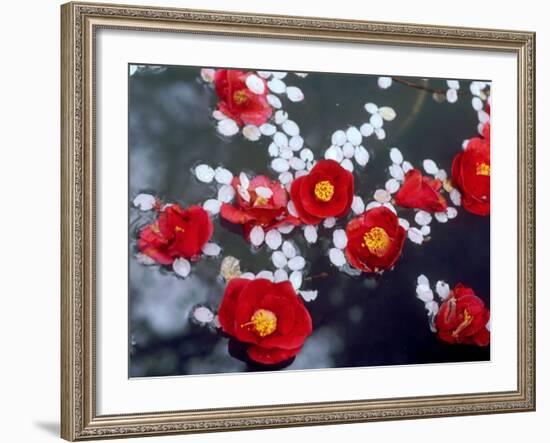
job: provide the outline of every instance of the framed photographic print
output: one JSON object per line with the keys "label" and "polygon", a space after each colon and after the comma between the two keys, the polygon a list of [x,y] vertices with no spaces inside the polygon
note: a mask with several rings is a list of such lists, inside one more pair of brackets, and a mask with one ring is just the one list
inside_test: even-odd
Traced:
{"label": "framed photographic print", "polygon": [[72,440],[523,411],[535,409],[535,240],[534,33],[524,32],[82,3],[62,5],[62,438]]}

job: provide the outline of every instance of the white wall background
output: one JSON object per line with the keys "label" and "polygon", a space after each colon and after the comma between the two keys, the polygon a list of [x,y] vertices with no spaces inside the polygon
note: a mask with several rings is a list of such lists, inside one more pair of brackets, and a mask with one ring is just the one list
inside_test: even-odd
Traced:
{"label": "white wall background", "polygon": [[[3,4],[0,31],[0,217],[0,388],[1,440],[7,442],[56,442],[59,428],[59,103],[59,0],[28,0]],[[550,311],[550,299],[546,293],[544,268],[550,261],[548,231],[543,228],[550,209],[546,189],[550,189],[550,175],[541,171],[550,161],[550,133],[547,122],[550,117],[550,110],[544,98],[549,97],[550,59],[550,31],[547,24],[548,16],[544,1],[526,0],[508,6],[497,0],[449,2],[431,0],[379,2],[363,2],[356,0],[340,0],[336,2],[281,0],[245,1],[209,0],[127,0],[133,3],[195,8],[392,21],[529,30],[537,32],[538,179],[538,280],[537,333],[538,411],[534,413],[423,420],[201,435],[184,437],[166,437],[138,440],[147,442],[182,441],[202,443],[223,441],[231,443],[292,441],[398,441],[404,439],[409,443],[443,440],[447,443],[493,441],[546,441],[543,431],[548,429],[550,414],[550,356],[546,351],[550,343],[550,327],[545,313]]]}

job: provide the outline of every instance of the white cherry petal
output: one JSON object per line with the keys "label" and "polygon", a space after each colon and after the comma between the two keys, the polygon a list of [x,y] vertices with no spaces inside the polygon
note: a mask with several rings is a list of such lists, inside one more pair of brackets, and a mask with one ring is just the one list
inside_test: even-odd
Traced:
{"label": "white cherry petal", "polygon": [[134,206],[138,208],[142,211],[148,211],[154,208],[156,202],[156,198],[153,195],[142,193],[136,196],[133,201]]}
{"label": "white cherry petal", "polygon": [[231,119],[225,118],[227,119],[220,120],[217,125],[217,129],[219,133],[225,136],[232,136],[239,132],[239,127],[235,121]]}
{"label": "white cherry petal", "polygon": [[285,242],[284,240],[282,247],[282,251],[286,257],[290,259],[294,258],[297,254],[297,251],[294,245],[290,241],[286,240]]}
{"label": "white cherry petal", "polygon": [[457,216],[458,212],[456,208],[452,207],[448,207],[446,213],[448,219],[453,219]]}
{"label": "white cherry petal", "polygon": [[413,167],[411,163],[407,161],[404,161],[401,166],[405,174],[406,173],[414,168]]}
{"label": "white cherry petal", "polygon": [[274,277],[273,272],[267,270],[263,270],[258,273],[257,272],[256,278],[260,278],[270,280],[268,281],[273,281],[274,279]]}
{"label": "white cherry petal", "polygon": [[361,144],[362,140],[362,136],[360,130],[353,126],[347,129],[346,133],[346,137],[347,139],[352,145],[357,146]]}
{"label": "white cherry petal", "polygon": [[263,228],[260,226],[254,226],[250,232],[249,237],[250,235],[250,240],[251,244],[257,247],[261,245],[264,241],[265,235]]}
{"label": "white cherry petal", "polygon": [[208,243],[207,243],[203,246],[202,251],[205,255],[210,256],[218,256],[221,252],[221,247],[215,243],[211,242],[210,242]]}
{"label": "white cherry petal", "polygon": [[386,203],[390,201],[391,200],[391,196],[389,192],[387,190],[383,189],[379,189],[374,192],[374,200],[380,203]]}
{"label": "white cherry petal", "polygon": [[378,107],[376,104],[372,103],[366,103],[364,106],[366,111],[370,113],[370,114],[374,114],[378,112]]}
{"label": "white cherry petal", "polygon": [[434,175],[438,173],[439,169],[437,165],[434,161],[430,159],[427,159],[423,161],[423,168],[425,172],[429,174]]}
{"label": "white cherry petal", "polygon": [[276,124],[280,125],[285,121],[288,119],[288,113],[283,110],[277,110],[274,117],[275,118],[275,122]]}
{"label": "white cherry petal", "polygon": [[221,202],[228,203],[232,201],[235,196],[235,190],[232,186],[228,185],[222,185],[218,191],[218,198]]}
{"label": "white cherry petal", "polygon": [[441,223],[445,223],[449,220],[448,219],[446,212],[438,212],[434,214],[434,215],[437,221]]}
{"label": "white cherry petal", "polygon": [[475,109],[473,110],[479,111],[483,109],[483,101],[478,97],[473,97],[472,100],[472,107]]}
{"label": "white cherry petal", "polygon": [[421,301],[425,303],[429,302],[433,300],[433,292],[430,288],[429,286],[423,285],[418,285],[416,288],[416,292],[417,296]]}
{"label": "white cherry petal", "polygon": [[363,213],[365,209],[365,205],[363,200],[359,195],[358,197],[357,195],[353,197],[351,208],[354,213],[354,214],[358,215]]}
{"label": "white cherry petal", "polygon": [[339,163],[343,160],[344,156],[343,155],[342,149],[338,146],[334,145],[325,151],[324,158],[326,159],[330,159],[334,160]]}
{"label": "white cherry petal", "polygon": [[204,306],[199,306],[194,309],[192,315],[195,321],[196,320],[198,323],[202,324],[206,324],[211,323],[214,319],[215,316],[213,312],[208,308]]}
{"label": "white cherry petal", "polygon": [[191,268],[189,261],[184,258],[178,258],[173,262],[172,267],[174,272],[178,275],[184,278],[188,276],[190,272]]}
{"label": "white cherry petal", "polygon": [[368,137],[373,134],[374,130],[373,126],[369,123],[363,123],[365,124],[361,125],[360,130],[361,134],[365,137]]}
{"label": "white cherry petal", "polygon": [[447,179],[447,174],[445,170],[444,169],[440,169],[435,175],[434,177],[437,179],[438,179],[443,182],[444,181]]}
{"label": "white cherry petal", "polygon": [[345,158],[351,158],[354,156],[355,152],[355,148],[353,144],[349,142],[346,142],[343,146],[342,148],[343,154]]}
{"label": "white cherry petal", "polygon": [[358,165],[363,167],[368,163],[369,159],[369,154],[367,150],[364,147],[360,145],[355,148],[354,157],[354,158]]}
{"label": "white cherry petal", "polygon": [[389,121],[393,121],[396,117],[397,116],[396,112],[393,108],[386,106],[379,108],[379,112],[378,110],[379,115],[383,118],[383,120]]}
{"label": "white cherry petal", "polygon": [[263,80],[256,75],[255,74],[251,74],[246,78],[245,82],[247,86],[253,93],[258,94],[264,94],[265,90],[265,85]]}
{"label": "white cherry petal", "polygon": [[484,110],[480,110],[479,112],[478,110],[478,118],[480,122],[480,123],[484,124],[490,121],[490,115],[486,112]]}
{"label": "white cherry petal", "polygon": [[333,264],[338,267],[344,266],[347,262],[347,261],[344,254],[342,250],[337,248],[331,248],[329,251],[329,258],[332,264]]}
{"label": "white cherry petal", "polygon": [[456,89],[448,89],[446,93],[446,98],[449,103],[454,103],[458,100],[458,96],[457,91]]}
{"label": "white cherry petal", "polygon": [[336,222],[336,218],[332,217],[327,217],[323,222],[323,226],[328,229],[332,228],[335,226]]}
{"label": "white cherry petal", "polygon": [[436,292],[441,299],[444,300],[448,297],[450,293],[450,289],[449,285],[445,282],[440,280],[441,281],[437,281],[436,286]]}
{"label": "white cherry petal", "polygon": [[237,186],[237,191],[240,196],[244,201],[249,202],[250,202],[251,198],[250,199],[250,194],[247,189],[240,185]]}
{"label": "white cherry petal", "polygon": [[297,87],[293,86],[290,86],[286,88],[286,93],[289,100],[293,102],[299,102],[303,100],[304,99],[304,95],[301,89]]}
{"label": "white cherry petal", "polygon": [[260,139],[261,135],[262,135],[260,130],[257,126],[251,125],[247,125],[242,129],[242,133],[245,138],[251,141],[256,141]]}
{"label": "white cherry petal", "polygon": [[314,159],[314,155],[312,151],[308,148],[305,148],[300,151],[300,158],[306,162],[311,161]]}
{"label": "white cherry petal", "polygon": [[398,191],[400,187],[400,184],[396,179],[392,178],[385,183],[385,188],[388,192],[392,194]]}
{"label": "white cherry petal", "polygon": [[343,146],[347,139],[346,134],[343,130],[336,130],[332,135],[331,139],[332,145],[341,146]]}
{"label": "white cherry petal", "polygon": [[287,76],[287,72],[277,71],[272,72],[272,74],[273,78],[281,79],[285,78]]}
{"label": "white cherry petal", "polygon": [[316,243],[316,242],[318,238],[317,228],[315,226],[311,225],[306,225],[304,228],[304,236],[306,240],[308,243],[312,244]]}
{"label": "white cherry petal", "polygon": [[268,199],[272,197],[273,195],[273,193],[271,189],[267,187],[259,186],[257,186],[254,190],[258,196],[263,198]]}
{"label": "white cherry petal", "polygon": [[372,115],[371,116],[369,122],[373,127],[375,130],[378,129],[382,128],[383,124],[383,120],[381,116],[377,113]]}
{"label": "white cherry petal", "polygon": [[276,109],[280,109],[282,107],[282,103],[280,99],[276,96],[271,94],[267,94],[266,98],[268,102],[272,107]]}
{"label": "white cherry petal", "polygon": [[134,256],[139,264],[148,266],[158,264],[155,260],[148,256],[142,253],[138,253]]}
{"label": "white cherry petal", "polygon": [[341,162],[341,165],[342,167],[350,172],[353,172],[354,168],[352,161],[350,159],[346,158]]}
{"label": "white cherry petal", "polygon": [[209,68],[204,68],[200,70],[200,72],[201,78],[206,82],[211,83],[214,81],[215,75],[215,69]]}
{"label": "white cherry petal", "polygon": [[263,123],[259,128],[261,133],[266,136],[271,136],[275,134],[276,130],[276,126],[270,123]]}
{"label": "white cherry petal", "polygon": [[293,217],[298,217],[298,214],[295,205],[293,201],[289,201],[287,205],[287,209],[290,215],[295,216]]}
{"label": "white cherry petal", "polygon": [[230,184],[233,178],[233,174],[227,169],[221,167],[217,167],[215,171],[215,180],[220,184]]}
{"label": "white cherry petal", "polygon": [[423,236],[428,236],[431,232],[431,227],[429,225],[425,225],[421,227],[420,230]]}
{"label": "white cherry petal", "polygon": [[274,273],[274,282],[276,282],[276,283],[288,280],[288,273],[283,269],[277,269]]}
{"label": "white cherry petal", "polygon": [[250,185],[250,181],[246,173],[242,172],[239,174],[239,178],[240,186],[247,191]]}
{"label": "white cherry petal", "polygon": [[346,231],[342,229],[337,229],[333,231],[333,243],[336,248],[340,249],[344,249],[347,245],[347,238]]}
{"label": "white cherry petal", "polygon": [[417,281],[417,285],[424,285],[429,287],[430,286],[428,278],[423,274],[422,274],[418,276]]}
{"label": "white cherry petal", "polygon": [[209,199],[204,202],[203,207],[206,211],[213,215],[218,214],[220,210],[222,204],[219,200],[215,199]]}
{"label": "white cherry petal", "polygon": [[400,226],[404,228],[406,230],[408,230],[410,226],[410,223],[405,219],[401,218],[400,217],[398,221],[400,225]]}
{"label": "white cherry petal", "polygon": [[304,141],[302,137],[298,135],[295,135],[290,138],[289,142],[289,146],[293,151],[297,151],[301,149],[304,145]]}
{"label": "white cherry petal", "polygon": [[289,164],[292,169],[297,170],[301,170],[305,169],[306,165],[304,161],[301,159],[297,157],[294,157],[289,160]]}
{"label": "white cherry petal", "polygon": [[214,169],[209,166],[205,164],[201,164],[197,166],[196,167],[194,171],[196,178],[200,181],[206,183],[210,183],[214,179],[215,173]]}
{"label": "white cherry petal", "polygon": [[389,167],[389,169],[390,175],[395,179],[399,181],[403,181],[404,179],[404,172],[401,166],[394,164]]}
{"label": "white cherry petal", "polygon": [[265,238],[265,242],[270,249],[275,250],[279,248],[281,246],[282,242],[282,237],[280,232],[279,231],[275,229],[271,229],[266,233]]}
{"label": "white cherry petal", "polygon": [[304,268],[306,263],[304,258],[301,256],[296,256],[288,260],[288,268],[293,271],[298,271]]}
{"label": "white cherry petal", "polygon": [[295,271],[290,274],[289,279],[294,289],[297,290],[301,287],[303,279],[302,274],[303,273],[299,271]]}
{"label": "white cherry petal", "polygon": [[276,158],[271,162],[271,166],[276,172],[280,173],[285,172],[289,170],[289,165],[288,161],[282,158]]}
{"label": "white cherry petal", "polygon": [[288,140],[289,142],[287,135],[281,132],[276,132],[274,136],[273,135],[273,140],[280,148],[288,147]]}
{"label": "white cherry petal", "polygon": [[408,229],[407,234],[409,239],[414,243],[418,244],[422,244],[423,242],[423,235],[419,229],[414,227]]}
{"label": "white cherry petal", "polygon": [[254,280],[255,279],[255,275],[253,273],[249,272],[244,272],[246,273],[243,273],[238,277],[250,280]]}
{"label": "white cherry petal", "polygon": [[293,230],[295,227],[296,226],[290,223],[284,223],[277,228],[281,233],[286,235],[293,231]]}
{"label": "white cherry petal", "polygon": [[279,175],[279,181],[284,185],[288,184],[293,181],[293,176],[291,172],[287,171],[288,172],[284,172]]}
{"label": "white cherry petal", "polygon": [[421,210],[416,213],[415,217],[415,221],[418,225],[422,226],[430,224],[432,220],[432,218],[431,214],[426,211],[422,210]]}
{"label": "white cherry petal", "polygon": [[277,94],[280,94],[286,91],[286,84],[281,80],[277,78],[273,78],[267,82],[268,88],[273,92]]}
{"label": "white cherry petal", "polygon": [[288,135],[292,137],[293,136],[299,135],[300,131],[300,129],[298,125],[294,121],[287,119],[287,120],[283,122],[282,127],[283,131]]}
{"label": "white cherry petal", "polygon": [[392,78],[390,77],[379,77],[377,82],[379,87],[382,89],[386,89],[390,87],[392,84]]}
{"label": "white cherry petal", "polygon": [[448,80],[446,81],[448,88],[449,88],[457,90],[460,89],[460,85],[458,80]]}
{"label": "white cherry petal", "polygon": [[216,109],[216,110],[213,111],[212,116],[217,120],[221,120],[228,119],[228,117],[220,111]]}
{"label": "white cherry petal", "polygon": [[257,74],[264,79],[267,79],[271,77],[272,76],[272,72],[270,71],[257,71]]}
{"label": "white cherry petal", "polygon": [[268,150],[268,152],[271,157],[277,157],[279,154],[279,147],[273,142],[269,145]]}
{"label": "white cherry petal", "polygon": [[286,256],[280,251],[274,251],[271,257],[273,264],[276,268],[284,268],[287,264],[288,261]]}
{"label": "white cherry petal", "polygon": [[289,148],[288,147],[286,148],[280,148],[280,157],[286,160],[290,160],[294,155],[293,151]]}
{"label": "white cherry petal", "polygon": [[298,292],[300,293],[300,294],[304,300],[304,301],[309,302],[313,301],[317,298],[318,294],[318,291],[316,290],[302,290]]}
{"label": "white cherry petal", "polygon": [[396,164],[401,165],[403,162],[403,156],[400,150],[399,149],[394,147],[395,148],[391,148],[390,153],[390,158],[394,164]]}
{"label": "white cherry petal", "polygon": [[378,140],[382,140],[386,138],[386,134],[384,129],[382,128],[377,128],[379,129],[375,129],[375,134]]}

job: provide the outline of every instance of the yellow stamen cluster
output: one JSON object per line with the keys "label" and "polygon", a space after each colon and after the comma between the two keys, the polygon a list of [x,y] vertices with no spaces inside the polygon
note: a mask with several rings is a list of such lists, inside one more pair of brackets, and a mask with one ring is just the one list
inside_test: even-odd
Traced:
{"label": "yellow stamen cluster", "polygon": [[174,230],[176,231],[174,232],[185,232],[185,229],[184,228],[180,226],[176,226]]}
{"label": "yellow stamen cluster", "polygon": [[320,201],[327,202],[331,200],[334,194],[334,187],[331,182],[327,180],[323,180],[315,184],[314,194]]}
{"label": "yellow stamen cluster", "polygon": [[237,91],[233,94],[233,99],[235,103],[239,105],[244,103],[249,99],[245,90],[242,89]]}
{"label": "yellow stamen cluster", "polygon": [[473,316],[465,309],[463,315],[463,320],[458,326],[452,333],[453,337],[457,337],[461,332],[471,324],[473,320]]}
{"label": "yellow stamen cluster", "polygon": [[390,239],[388,235],[384,229],[380,227],[374,227],[365,233],[363,237],[363,241],[362,246],[367,248],[373,254],[378,257],[384,256],[387,251],[388,247],[390,243]]}
{"label": "yellow stamen cluster", "polygon": [[486,163],[482,162],[484,163],[477,163],[476,166],[476,175],[489,176],[490,176],[490,165]]}
{"label": "yellow stamen cluster", "polygon": [[271,311],[266,309],[259,309],[254,312],[249,322],[242,324],[241,327],[249,327],[261,337],[264,337],[271,334],[276,331],[277,325],[277,318],[275,314]]}

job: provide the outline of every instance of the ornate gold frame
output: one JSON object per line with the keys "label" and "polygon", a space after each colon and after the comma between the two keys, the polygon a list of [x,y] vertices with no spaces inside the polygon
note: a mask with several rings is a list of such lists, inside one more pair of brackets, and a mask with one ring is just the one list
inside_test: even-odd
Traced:
{"label": "ornate gold frame", "polygon": [[[533,411],[535,407],[535,34],[530,32],[509,31],[282,16],[98,4],[70,3],[62,6],[62,60],[62,129],[62,224],[61,379],[61,436],[70,441],[100,438],[327,424],[522,411]],[[419,46],[434,48],[457,48],[513,52],[518,58],[518,316],[518,388],[514,391],[425,397],[217,409],[106,416],[97,416],[95,408],[95,225],[94,114],[95,110],[94,83],[94,35],[98,28],[217,34],[224,35]]]}

